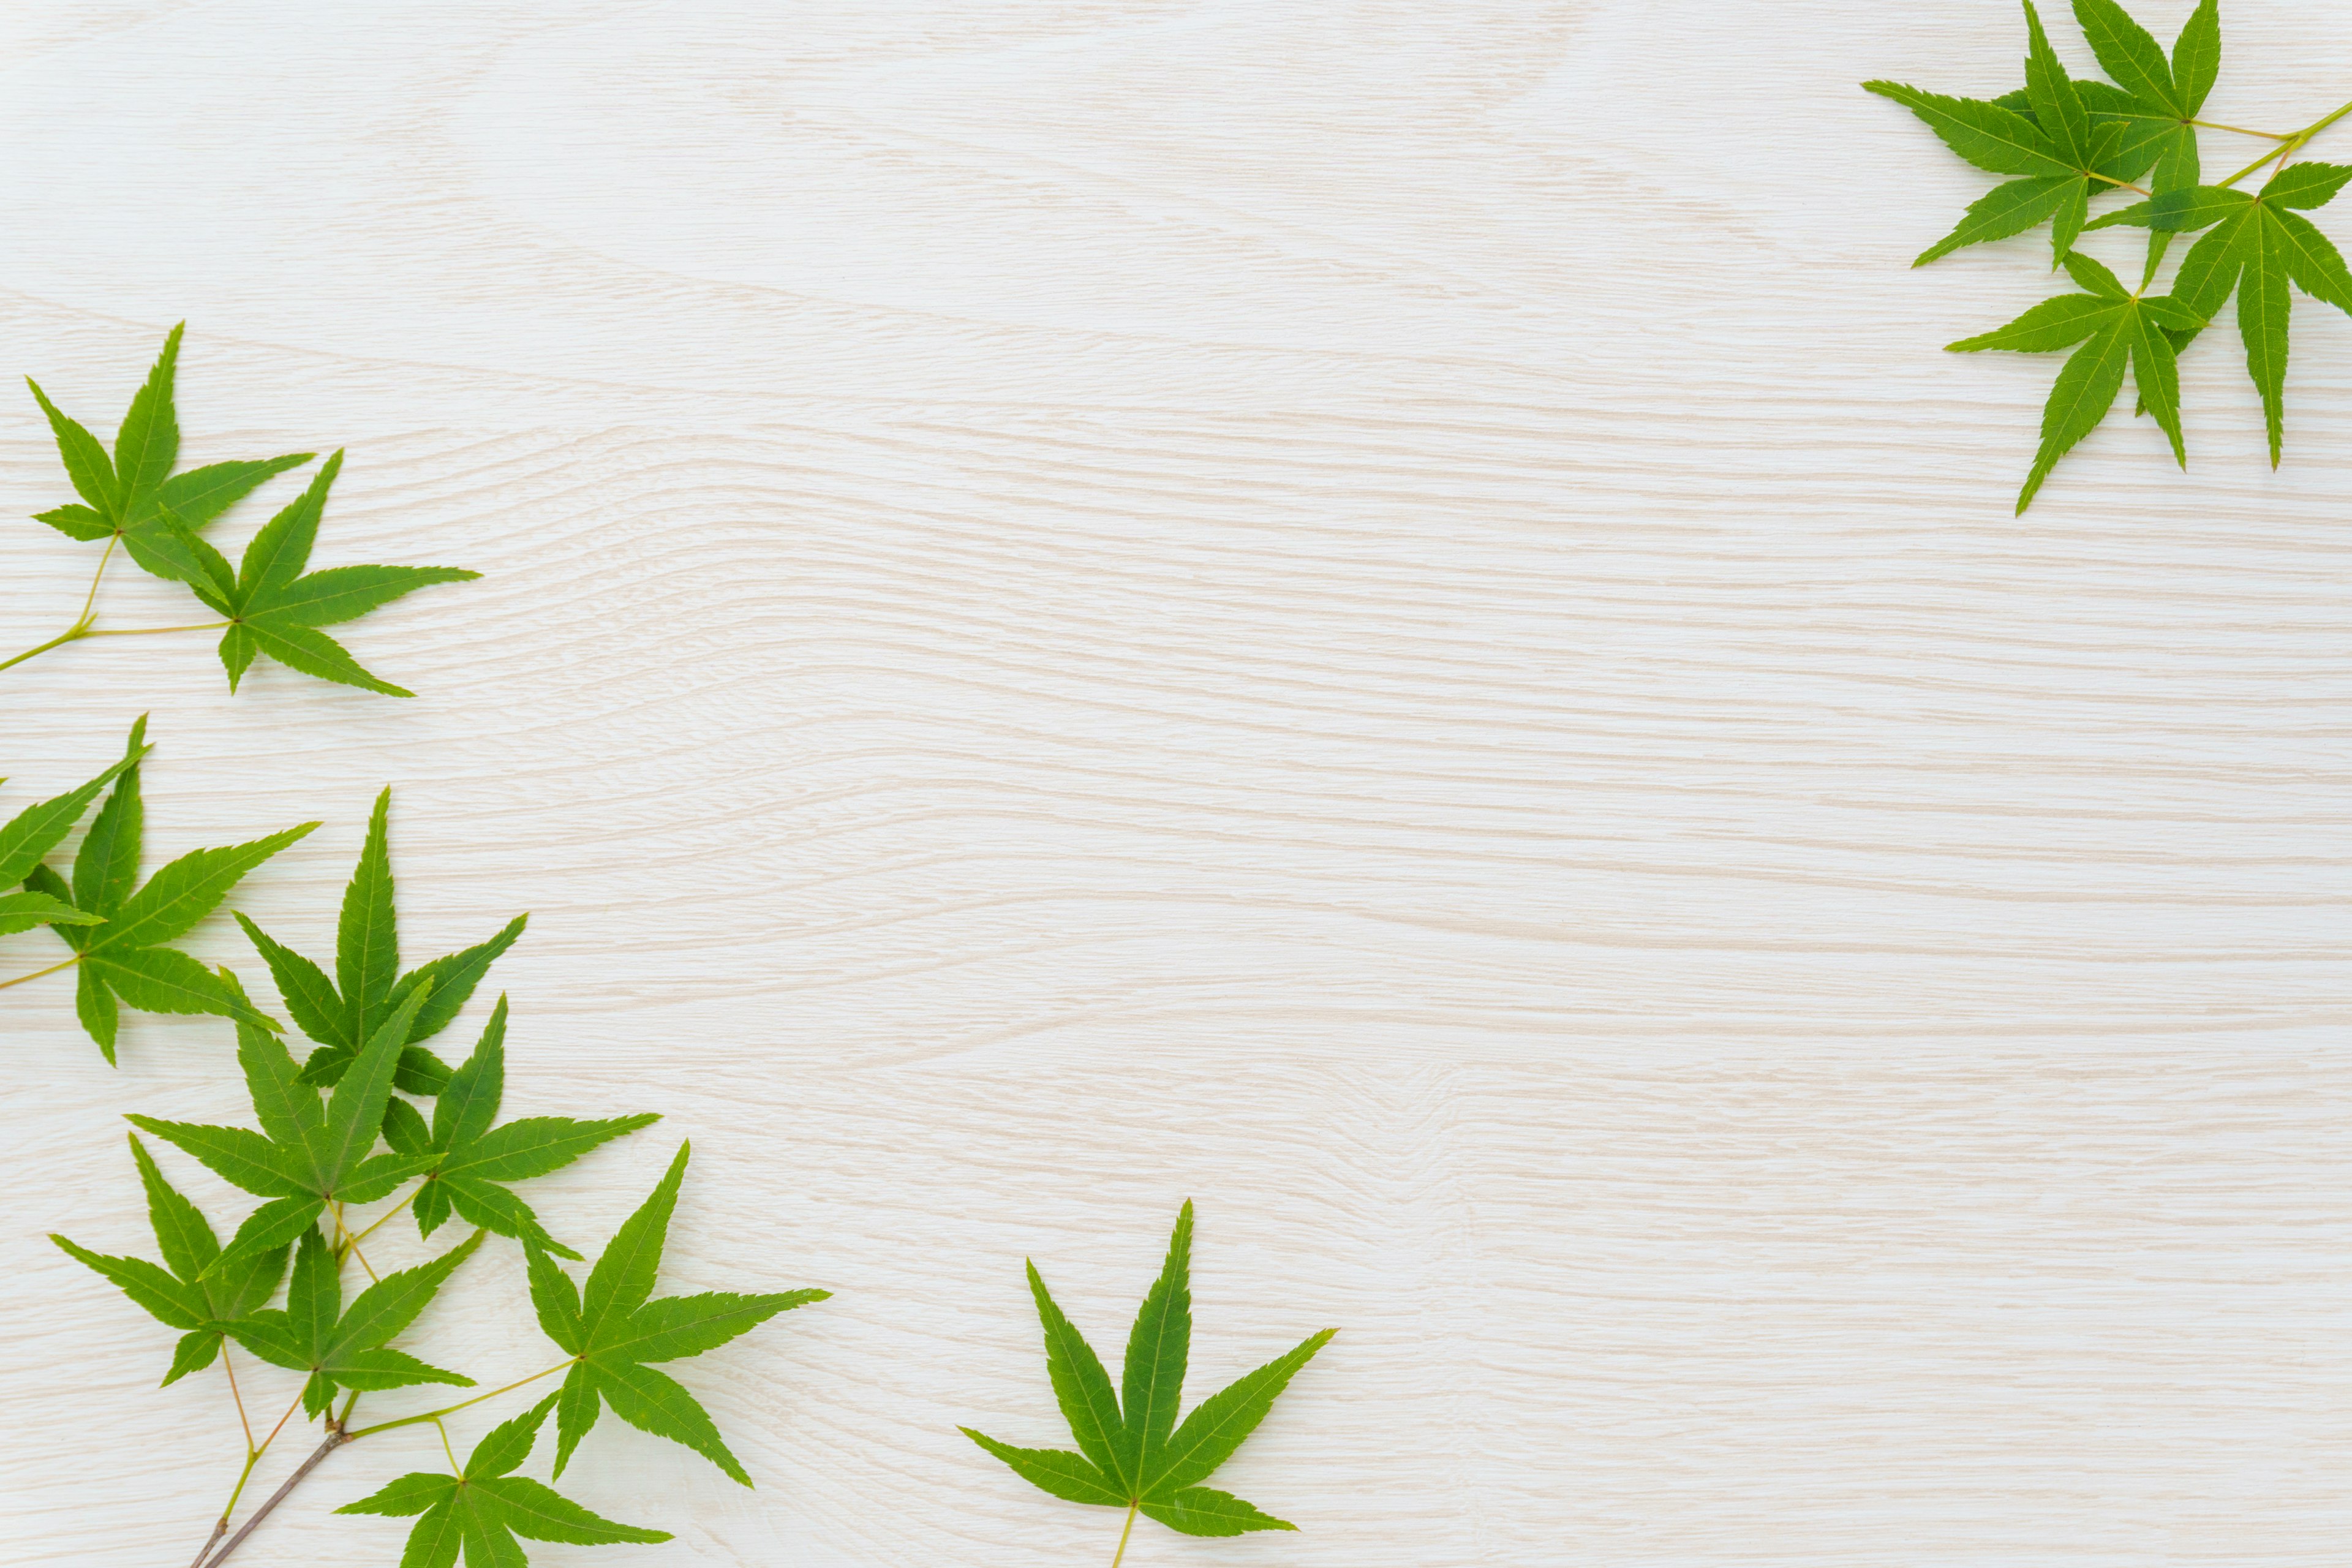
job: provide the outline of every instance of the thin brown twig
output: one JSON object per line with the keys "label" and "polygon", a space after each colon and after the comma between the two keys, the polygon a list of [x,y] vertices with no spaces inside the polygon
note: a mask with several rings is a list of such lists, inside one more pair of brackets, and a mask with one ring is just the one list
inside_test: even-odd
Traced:
{"label": "thin brown twig", "polygon": [[240,1529],[209,1558],[200,1557],[194,1568],[218,1568],[311,1470],[337,1447],[351,1440],[338,1425],[331,1420],[327,1436],[319,1447],[255,1512]]}
{"label": "thin brown twig", "polygon": [[194,1560],[191,1568],[205,1568],[205,1561],[215,1546],[227,1531],[228,1521],[225,1515],[215,1522],[212,1531]]}

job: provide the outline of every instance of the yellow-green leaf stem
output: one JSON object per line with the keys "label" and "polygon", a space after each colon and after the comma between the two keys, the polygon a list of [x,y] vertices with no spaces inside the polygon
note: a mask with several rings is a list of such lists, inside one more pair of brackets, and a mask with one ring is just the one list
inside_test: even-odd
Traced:
{"label": "yellow-green leaf stem", "polygon": [[2292,156],[2320,132],[2352,112],[2352,103],[2347,103],[2315,123],[2281,140],[2281,145],[2218,184],[2222,187],[2230,187],[2273,162],[2281,162]]}

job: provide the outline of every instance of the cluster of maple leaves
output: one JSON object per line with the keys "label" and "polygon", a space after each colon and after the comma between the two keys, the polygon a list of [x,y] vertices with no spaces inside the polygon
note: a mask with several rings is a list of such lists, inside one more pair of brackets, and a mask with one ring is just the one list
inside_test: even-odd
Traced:
{"label": "cluster of maple leaves", "polygon": [[[353,1426],[362,1394],[475,1381],[394,1344],[492,1234],[520,1244],[539,1326],[565,1358],[557,1391],[489,1433],[450,1474],[410,1473],[339,1511],[415,1517],[402,1568],[525,1568],[519,1538],[573,1543],[662,1542],[669,1534],[609,1520],[517,1471],[554,1415],[556,1479],[607,1408],[630,1425],[692,1448],[746,1487],[752,1480],[694,1394],[658,1368],[722,1346],[783,1311],[828,1298],[825,1290],[652,1296],[690,1152],[688,1146],[577,1284],[556,1259],[582,1260],[513,1189],[659,1120],[655,1115],[501,1120],[509,1006],[500,995],[472,1052],[454,1068],[430,1047],[527,927],[522,915],[481,942],[403,972],[389,838],[390,789],[380,794],[339,912],[332,971],[236,914],[310,1051],[299,1061],[280,1024],[236,980],[173,945],[224,903],[246,876],[320,826],[311,822],[238,846],[193,850],[142,879],[147,719],[132,724],[122,758],[83,785],[19,811],[0,832],[0,938],[48,927],[67,957],[0,987],[73,968],[79,1019],[110,1065],[118,1058],[121,1009],[226,1018],[257,1128],[128,1118],[258,1201],[225,1242],[135,1134],[130,1140],[161,1262],[51,1239],[177,1334],[165,1385],[224,1361],[230,1346],[301,1377],[295,1405],[327,1427],[328,1447],[451,1414],[464,1405]],[[328,680],[400,697],[322,631],[422,586],[477,575],[437,566],[306,568],[341,453],[255,536],[236,570],[199,531],[269,478],[310,461],[309,453],[173,472],[179,443],[173,390],[183,331],[175,327],[108,450],[34,386],[80,501],[37,516],[70,537],[115,549],[225,616],[219,655],[233,689],[259,655]],[[982,1447],[1056,1498],[1128,1510],[1197,1537],[1296,1528],[1202,1481],[1233,1453],[1334,1331],[1318,1334],[1177,1417],[1191,1339],[1191,1204],[1184,1205],[1160,1275],[1137,1316],[1120,1391],[1030,1267],[1054,1389],[1080,1451],[1017,1448],[970,1432]],[[424,1242],[455,1216],[472,1235],[424,1264],[378,1274],[361,1245],[404,1208]],[[211,1568],[231,1554],[275,1500],[233,1537],[226,1511],[196,1563]],[[64,874],[47,864],[104,795]],[[408,1192],[373,1224],[361,1228],[352,1213]],[[247,1426],[247,1476],[270,1445]],[[346,1301],[344,1274],[356,1262],[371,1281]]]}
{"label": "cluster of maple leaves", "polygon": [[371,674],[322,627],[351,621],[425,586],[476,579],[474,571],[434,566],[352,565],[306,571],[330,489],[341,469],[343,453],[333,453],[306,489],[254,536],[235,569],[201,531],[268,479],[311,461],[310,452],[258,460],[220,462],[174,474],[180,443],[174,389],[184,324],[173,328],[154,365],[121,420],[111,454],[87,428],[60,411],[37,384],[27,380],[54,435],[70,485],[82,500],[34,515],[74,540],[120,548],[142,570],[187,587],[204,605],[224,617],[219,653],[232,692],[259,654],[313,677],[392,696],[414,695]]}
{"label": "cluster of maple leaves", "polygon": [[[2104,420],[2130,370],[2140,412],[2152,416],[2185,468],[2178,358],[2233,298],[2248,373],[2262,399],[2273,468],[2281,458],[2292,289],[2352,313],[2352,272],[2336,248],[2302,213],[2328,204],[2352,177],[2352,165],[2286,162],[2317,127],[2278,139],[2277,166],[2258,192],[2234,188],[2271,158],[2213,184],[2202,184],[2198,117],[2218,78],[2222,47],[2218,0],[2201,0],[2168,53],[2114,0],[2073,0],[2074,12],[2108,81],[2071,79],[2030,0],[2024,88],[1993,99],[1954,98],[1882,79],[1864,86],[1908,108],[1964,160],[2010,179],[1970,205],[1957,226],[1914,262],[1923,266],[1960,248],[2049,226],[2053,259],[2083,290],[2043,301],[2004,327],[1948,345],[1952,351],[2074,352],[2062,370],[2044,410],[2040,446],[2016,505],[2022,513],[2058,461]],[[2149,230],[2144,273],[2136,289],[2074,247],[2084,234],[2121,225]],[[2165,293],[2150,293],[2174,237],[2198,233]],[[2144,199],[2093,218],[2091,203],[2124,192]]]}

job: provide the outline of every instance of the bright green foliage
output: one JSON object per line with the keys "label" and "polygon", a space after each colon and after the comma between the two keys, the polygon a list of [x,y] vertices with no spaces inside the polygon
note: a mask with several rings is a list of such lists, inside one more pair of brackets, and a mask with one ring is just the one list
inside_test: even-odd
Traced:
{"label": "bright green foliage", "polygon": [[233,572],[224,555],[165,510],[159,524],[196,567],[185,581],[199,599],[230,621],[218,649],[233,692],[257,654],[265,654],[299,672],[392,696],[414,695],[369,674],[321,627],[351,621],[427,584],[474,580],[479,573],[444,567],[346,566],[305,573],[329,491],[343,459],[340,449],[329,459],[301,497],[279,512],[248,544],[238,568]]}
{"label": "bright green foliage", "polygon": [[[164,1384],[224,1362],[247,1442],[245,1468],[198,1560],[225,1558],[332,1447],[431,1421],[564,1371],[562,1384],[532,1410],[491,1431],[457,1476],[407,1475],[341,1511],[418,1516],[403,1563],[452,1568],[528,1568],[522,1539],[580,1544],[667,1542],[667,1533],[611,1521],[515,1471],[552,1412],[558,1418],[557,1475],[608,1404],[630,1424],[696,1449],[747,1487],[751,1481],[698,1400],[656,1367],[722,1346],[783,1310],[826,1298],[825,1290],[651,1298],[690,1151],[682,1145],[665,1177],[576,1287],[554,1257],[576,1258],[511,1189],[659,1119],[648,1113],[593,1121],[536,1116],[501,1124],[508,1001],[500,997],[473,1052],[454,1070],[419,1044],[445,1028],[525,925],[520,917],[491,940],[402,974],[388,836],[389,790],[380,795],[340,913],[334,975],[243,920],[299,1025],[319,1045],[302,1063],[228,970],[207,971],[164,945],[220,904],[242,875],[317,824],[236,849],[197,851],[141,882],[142,718],[121,761],[77,790],[22,811],[0,828],[0,887],[22,879],[27,893],[0,895],[0,936],[49,923],[69,943],[85,980],[83,1016],[112,1059],[116,997],[138,1006],[229,1016],[258,1129],[128,1118],[261,1201],[224,1247],[202,1213],[171,1184],[138,1137],[131,1138],[162,1260],[98,1253],[59,1235],[52,1241],[179,1335]],[[352,1425],[363,1394],[436,1383],[470,1389],[474,1380],[394,1346],[492,1230],[522,1241],[534,1309],[567,1356],[562,1364],[457,1404]],[[231,1536],[231,1515],[283,1428],[247,1410],[255,1375],[227,1354],[229,1340],[267,1364],[300,1374],[299,1406],[326,1424],[327,1442]],[[464,1242],[424,1265],[383,1274],[361,1249],[400,1205],[363,1227],[349,1210],[383,1200],[408,1180],[420,1238],[459,1215],[477,1226]],[[66,877],[42,864],[102,798]],[[343,1268],[354,1262],[370,1279],[347,1303]],[[395,1089],[435,1097],[430,1121]]]}
{"label": "bright green foliage", "polygon": [[435,1157],[412,1206],[420,1235],[428,1237],[455,1211],[467,1222],[572,1259],[582,1256],[548,1235],[529,1205],[509,1190],[508,1184],[551,1173],[597,1146],[660,1120],[653,1113],[590,1121],[537,1116],[494,1127],[503,1094],[507,1001],[502,995],[472,1056],[451,1076],[436,1101],[431,1126],[407,1102],[394,1099],[387,1107],[384,1135],[395,1152]]}
{"label": "bright green foliage", "polygon": [[220,1251],[216,1237],[200,1211],[169,1184],[134,1134],[129,1139],[148,1199],[151,1224],[164,1262],[162,1266],[141,1258],[97,1255],[58,1235],[50,1237],[61,1248],[115,1284],[126,1296],[168,1327],[183,1331],[163,1385],[214,1363],[230,1323],[267,1303],[286,1271],[288,1250],[284,1246],[254,1253],[228,1269],[205,1274]]}
{"label": "bright green foliage", "polygon": [[[143,743],[144,715],[133,724],[126,757],[79,788],[26,808],[0,828],[0,889],[9,889],[35,874],[46,856],[66,838],[106,785],[131,768],[152,749]],[[42,924],[87,926],[103,923],[106,916],[77,909],[68,898],[29,889],[0,892],[0,935],[15,934]]]}
{"label": "bright green foliage", "polygon": [[515,1537],[574,1544],[668,1542],[670,1534],[607,1521],[533,1479],[510,1474],[527,1458],[557,1396],[552,1396],[493,1430],[473,1450],[459,1475],[415,1472],[397,1479],[367,1499],[343,1506],[338,1513],[418,1517],[402,1558],[401,1568],[454,1568],[462,1544],[467,1568],[527,1568],[528,1560]]}
{"label": "bright green foliage", "polygon": [[[2115,85],[2089,82],[2076,84],[2085,103],[2125,125],[2126,141],[2152,148],[2156,154],[2148,172],[2148,187],[2157,194],[2197,185],[2201,173],[2195,120],[2217,78],[2221,44],[2218,0],[2204,0],[2182,28],[2169,59],[2153,37],[2113,0],[2074,0],[2074,10],[2088,44]],[[2164,253],[2164,237],[2151,236],[2146,276],[2151,280]]]}
{"label": "bright green foliage", "polygon": [[377,1025],[421,988],[431,989],[430,1003],[417,1010],[399,1058],[394,1085],[404,1093],[437,1095],[450,1079],[450,1067],[420,1045],[452,1023],[491,965],[520,936],[529,917],[520,915],[489,941],[400,973],[394,879],[388,852],[389,791],[387,787],[376,800],[362,853],[344,894],[338,929],[335,979],[331,981],[319,964],[274,941],[240,913],[236,918],[267,963],[295,1025],[320,1045],[302,1067],[303,1081],[331,1085],[339,1080]]}
{"label": "bright green foliage", "polygon": [[312,454],[301,453],[265,460],[224,462],[173,474],[180,439],[174,400],[176,363],[184,324],[173,327],[154,366],[121,421],[111,457],[87,429],[60,412],[36,384],[28,384],[53,429],[68,478],[83,501],[36,514],[37,520],[77,540],[94,542],[118,536],[126,552],[144,570],[166,579],[188,581],[194,566],[184,549],[162,522],[167,513],[190,531],[202,529],[269,477],[309,461]]}
{"label": "bright green foliage", "polygon": [[964,1427],[965,1435],[1033,1484],[1058,1499],[1139,1510],[1185,1534],[1213,1537],[1296,1527],[1224,1492],[1201,1485],[1256,1427],[1291,1379],[1338,1331],[1325,1330],[1203,1401],[1180,1426],[1175,1419],[1187,1364],[1191,1327],[1189,1266],[1193,1209],[1188,1201],[1180,1213],[1163,1269],[1141,1306],[1129,1338],[1120,1388],[1116,1394],[1098,1356],[1055,1303],[1033,1262],[1027,1275],[1044,1330],[1049,1376],[1079,1451],[1019,1448]]}
{"label": "bright green foliage", "polygon": [[358,1205],[377,1201],[432,1163],[431,1155],[371,1154],[383,1120],[399,1051],[416,1011],[430,995],[430,986],[417,989],[379,1026],[368,1045],[323,1102],[319,1089],[304,1081],[282,1039],[240,1022],[237,1054],[263,1131],[165,1121],[131,1114],[131,1122],[183,1149],[232,1184],[268,1200],[250,1215],[207,1273],[312,1232],[330,1204]]}
{"label": "bright green foliage", "polygon": [[[1959,156],[1987,172],[2016,176],[1976,202],[1951,233],[1918,257],[1913,265],[1921,267],[1958,249],[2051,224],[2053,265],[2063,258],[2084,227],[2091,200],[2124,188],[2168,158],[2176,171],[2186,159],[2190,183],[2195,179],[2195,132],[2185,121],[2195,110],[2177,111],[2168,71],[2158,50],[2154,63],[2166,70],[2165,98],[2147,101],[2129,91],[2070,79],[2028,0],[2029,50],[2025,89],[1995,100],[1954,98],[1882,79],[1862,85],[1910,109]],[[2108,0],[2077,0],[2077,16],[2096,16],[2109,37],[2118,18],[2153,50],[2153,41]]]}
{"label": "bright green foliage", "polygon": [[[2168,54],[2116,0],[2072,0],[2076,21],[2110,82],[2070,80],[2027,0],[2029,48],[2025,88],[1992,100],[1949,98],[1881,80],[1864,87],[1906,104],[1964,159],[1993,172],[2020,176],[1975,205],[1958,230],[1917,258],[1922,265],[1964,245],[2009,237],[2050,220],[2055,258],[2066,261],[2081,234],[2124,225],[2150,231],[2140,289],[2124,292],[2105,268],[2094,263],[2099,284],[2074,274],[2096,299],[2068,296],[2036,308],[2002,331],[1949,345],[1956,350],[2080,348],[2063,369],[2043,416],[2041,447],[2018,504],[2021,512],[2058,459],[2105,417],[2129,366],[2138,391],[2137,412],[2153,416],[2185,467],[2175,360],[2235,294],[2249,373],[2263,403],[2273,467],[2281,456],[2291,285],[2352,314],[2352,275],[2334,245],[2297,211],[2325,205],[2352,175],[2352,167],[2289,162],[2306,142],[2352,106],[2298,132],[2261,138],[2271,154],[2214,185],[2203,184],[2198,117],[2218,78],[2221,44],[2218,0],[2200,0]],[[2185,256],[2168,293],[2148,296],[2175,234],[2210,230]],[[2126,188],[2144,200],[2088,219],[2085,200]],[[2258,195],[2231,188],[2273,159],[2279,168]]]}
{"label": "bright green foliage", "polygon": [[2179,418],[2178,371],[2171,333],[2197,331],[2204,321],[2175,298],[2137,296],[2126,290],[2109,269],[2084,253],[2071,253],[2063,265],[2087,293],[2063,295],[2036,306],[2002,329],[1947,345],[1954,353],[1998,349],[2017,352],[2049,352],[2081,344],[2062,371],[2044,411],[2042,447],[2016,505],[2021,514],[2056,462],[2103,420],[2119,392],[2127,363],[2145,406],[2153,413],[2184,468],[2186,459]]}
{"label": "bright green foliage", "polygon": [[[2312,297],[2352,314],[2352,274],[2335,245],[2298,211],[2326,205],[2352,177],[2352,166],[2305,162],[2279,170],[2257,195],[2223,187],[2198,186],[2169,191],[2103,218],[2098,224],[2147,226],[2160,235],[2206,230],[2183,259],[2172,292],[2200,321],[2210,320],[2234,293],[2247,368],[2263,404],[2272,464],[2276,468],[2282,453],[2284,392],[2292,300],[2290,283]],[[2182,347],[2196,331],[2189,328],[2178,339]]]}
{"label": "bright green foliage", "polygon": [[683,1143],[664,1178],[646,1202],[620,1226],[581,1290],[544,1250],[526,1243],[532,1300],[543,1331],[562,1350],[576,1358],[558,1394],[559,1440],[554,1474],[559,1476],[606,1404],[626,1423],[693,1448],[747,1488],[752,1481],[720,1437],[709,1415],[685,1387],[650,1364],[691,1357],[719,1347],[782,1311],[829,1297],[820,1289],[760,1295],[717,1292],[649,1300],[691,1147]]}
{"label": "bright green foliage", "polygon": [[242,1026],[273,1032],[280,1026],[253,1007],[233,983],[165,943],[175,941],[217,907],[245,875],[320,826],[312,822],[245,845],[191,852],[165,865],[142,885],[138,882],[142,826],[138,755],[142,754],[143,718],[132,730],[130,758],[115,771],[114,787],[76,854],[71,884],[46,866],[36,864],[25,877],[26,889],[94,919],[87,923],[54,925],[57,933],[79,956],[78,1016],[110,1064],[115,1058],[120,1005],[161,1014],[205,1014],[234,1018]]}
{"label": "bright green foliage", "polygon": [[354,1391],[380,1390],[428,1383],[471,1386],[474,1380],[424,1363],[385,1343],[407,1327],[433,1299],[445,1280],[480,1246],[481,1232],[426,1265],[388,1274],[361,1292],[346,1308],[342,1305],[339,1257],[314,1228],[303,1232],[296,1250],[285,1309],[259,1311],[224,1325],[226,1331],[256,1355],[275,1365],[309,1373],[302,1395],[305,1411],[315,1417],[326,1409],[337,1386]]}

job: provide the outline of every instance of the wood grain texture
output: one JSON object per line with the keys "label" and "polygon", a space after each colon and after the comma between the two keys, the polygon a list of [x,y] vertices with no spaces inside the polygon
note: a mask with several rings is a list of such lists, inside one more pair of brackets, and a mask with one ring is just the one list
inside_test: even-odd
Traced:
{"label": "wood grain texture", "polygon": [[[670,1546],[535,1549],[547,1565],[1106,1563],[1118,1518],[1034,1494],[954,1432],[1057,1436],[1019,1262],[1033,1256],[1097,1342],[1116,1345],[1183,1196],[1201,1204],[1194,1396],[1320,1326],[1344,1329],[1223,1477],[1302,1532],[1204,1542],[1139,1529],[1132,1565],[2337,1565],[2352,1531],[2352,1072],[2347,1069],[2352,321],[2303,303],[2278,474],[2230,344],[2185,363],[2193,468],[2174,474],[2148,425],[2114,418],[2012,519],[2050,365],[1938,353],[2042,294],[2035,240],[1905,269],[1982,184],[1860,79],[1994,91],[2014,83],[2022,30],[2008,5],[1841,0],[1017,0],[314,6],[254,1],[0,7],[0,295],[8,360],[107,434],[170,321],[191,321],[180,385],[188,460],[347,446],[320,560],[458,563],[486,572],[351,627],[360,658],[423,696],[403,704],[260,670],[234,700],[195,638],[83,644],[0,677],[5,802],[87,777],[152,710],[151,858],[322,818],[236,905],[318,952],[376,788],[391,782],[409,952],[421,957],[534,915],[497,978],[514,998],[512,1112],[662,1110],[669,1120],[534,1190],[560,1234],[600,1239],[692,1137],[668,1287],[824,1284],[838,1293],[688,1369],[760,1485],[743,1492],[685,1450],[607,1425],[572,1472],[601,1510],[679,1532]],[[108,1071],[55,981],[7,992],[5,1561],[118,1567],[186,1560],[238,1458],[214,1373],[155,1393],[170,1339],[42,1238],[144,1245],[118,1112],[238,1118],[224,1027],[139,1016]],[[2347,98],[2352,8],[2231,0],[2218,120],[2295,124]],[[394,1560],[403,1525],[325,1511],[438,1451],[423,1427],[339,1455],[238,1559],[251,1567]],[[442,1360],[491,1381],[542,1364],[510,1247],[422,1324]],[[9,524],[0,646],[48,637],[79,603],[89,552]],[[65,499],[27,398],[0,408],[0,516]],[[108,625],[167,624],[175,595],[125,575],[106,586]],[[193,950],[258,972],[225,918]],[[232,1195],[175,1160],[216,1215]],[[2187,0],[2145,0],[2168,38]]]}

